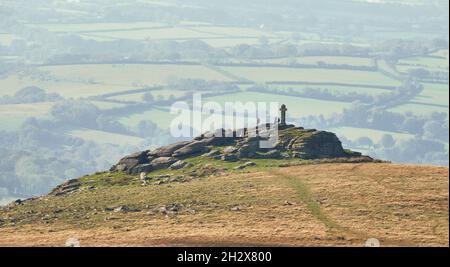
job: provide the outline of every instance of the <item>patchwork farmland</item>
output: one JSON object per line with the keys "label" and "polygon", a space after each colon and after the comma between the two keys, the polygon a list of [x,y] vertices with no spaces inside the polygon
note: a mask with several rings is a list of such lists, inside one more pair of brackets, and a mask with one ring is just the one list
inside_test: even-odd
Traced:
{"label": "patchwork farmland", "polygon": [[[39,7],[42,14],[39,18],[29,17],[11,18],[1,25],[0,44],[0,139],[21,157],[25,157],[20,163],[43,175],[40,179],[60,178],[59,171],[63,163],[54,163],[56,157],[74,165],[65,169],[64,177],[74,177],[106,168],[123,154],[174,142],[168,130],[176,114],[170,114],[170,106],[177,101],[191,102],[193,92],[202,92],[204,102],[215,101],[221,104],[232,101],[280,102],[288,106],[288,122],[303,126],[336,132],[346,147],[372,156],[395,161],[447,165],[448,147],[449,82],[448,37],[440,29],[423,31],[410,27],[411,17],[407,21],[408,28],[401,28],[403,21],[382,16],[369,21],[356,12],[349,13],[345,7],[340,12],[350,20],[330,20],[327,12],[317,7],[317,17],[304,15],[296,6],[286,17],[259,15],[237,4],[231,11],[226,8],[214,9],[209,4],[187,5],[182,1],[136,0],[131,4],[127,1],[92,3],[81,1],[54,1]],[[13,1],[3,1],[0,8],[19,10],[27,7]],[[358,8],[385,8],[382,4],[358,1]],[[48,155],[48,162],[32,161],[32,152]],[[83,164],[72,159],[88,157],[95,163],[83,169]],[[4,177],[28,177],[27,173],[17,174],[9,168]],[[38,140],[44,138],[53,142],[41,144],[47,151],[37,151]],[[39,168],[46,164],[54,169],[46,173]],[[38,97],[29,97],[29,91],[38,92]],[[372,25],[376,20],[383,20],[384,24]],[[36,188],[22,189],[37,192]],[[344,1],[350,6],[355,1]],[[0,174],[0,201],[2,184]],[[288,9],[276,11],[284,14]]]}
{"label": "patchwork farmland", "polygon": [[[401,85],[402,81],[376,68],[376,58],[343,56],[305,56],[250,60],[232,60],[226,64],[203,64],[197,61],[186,63],[154,63],[76,64],[38,65],[19,73],[1,76],[0,82],[2,95],[10,95],[27,86],[36,86],[58,94],[65,98],[86,99],[102,110],[121,108],[138,103],[144,104],[143,96],[149,92],[155,100],[184,99],[190,90],[174,89],[169,86],[170,80],[198,79],[238,84],[241,92],[220,92],[208,91],[204,93],[221,94],[206,99],[222,103],[229,101],[265,101],[275,99],[290,106],[289,115],[294,119],[312,115],[328,116],[334,113],[340,113],[351,105],[351,101],[333,101],[308,97],[277,95],[299,90],[325,89],[330,92],[346,94],[365,94],[375,96],[386,94]],[[289,42],[290,33],[240,27],[219,26],[197,22],[184,22],[176,27],[161,23],[149,22],[128,23],[58,24],[29,24],[32,28],[44,29],[57,34],[75,34],[83,38],[99,38],[104,41],[119,39],[128,40],[201,40],[214,47],[232,47],[240,44],[259,45],[264,37],[268,42]],[[425,82],[423,91],[409,101],[389,108],[390,111],[402,113],[409,112],[417,113],[448,112],[448,83],[437,83]],[[117,120],[132,128],[141,120],[151,120],[162,128],[168,127],[170,117],[167,101],[163,105],[153,104],[136,112],[117,114]],[[448,71],[448,51],[441,50],[429,55],[400,59],[394,67],[400,77],[408,72],[411,68],[420,67],[432,70]],[[29,108],[22,106],[1,106],[2,110],[14,110],[14,112],[2,112],[2,130],[16,130],[27,116],[46,116],[51,107],[51,103],[42,103]],[[265,84],[272,88],[272,92],[246,92],[251,84]],[[330,43],[328,39],[321,40],[317,35],[304,33],[302,42],[317,43]],[[3,34],[1,41],[8,42],[14,39],[12,35]],[[162,86],[157,90],[146,90],[154,86]],[[95,140],[97,135],[90,135],[88,140]],[[105,138],[99,137],[103,143]]]}

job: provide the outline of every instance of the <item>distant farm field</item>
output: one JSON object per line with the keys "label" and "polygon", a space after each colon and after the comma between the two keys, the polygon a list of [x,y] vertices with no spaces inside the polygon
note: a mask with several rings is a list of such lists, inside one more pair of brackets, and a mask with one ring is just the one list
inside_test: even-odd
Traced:
{"label": "distant farm field", "polygon": [[379,95],[385,94],[390,92],[390,90],[374,88],[365,87],[357,86],[349,86],[327,85],[274,85],[270,86],[271,89],[283,92],[287,92],[291,90],[294,92],[300,92],[304,91],[308,89],[318,89],[327,90],[332,93],[349,94],[365,94],[374,96]]}
{"label": "distant farm field", "polygon": [[[103,94],[116,92],[124,90],[124,85],[118,85],[95,83],[87,81],[83,81],[83,76],[74,77],[70,79],[50,78],[43,76],[13,75],[0,79],[0,96],[5,95],[12,95],[17,91],[24,87],[31,86],[36,86],[44,89],[49,93],[57,93],[64,97],[71,98],[88,97]],[[125,89],[130,89],[135,88],[130,83]]]}
{"label": "distant farm field", "polygon": [[198,65],[152,64],[89,64],[85,65],[74,65],[50,66],[40,67],[39,70],[43,71],[55,79],[71,82],[78,82],[94,84],[116,85],[124,87],[137,86],[146,86],[166,84],[170,78],[215,80],[220,81],[229,81],[230,79],[221,74],[206,67]]}
{"label": "distant farm field", "polygon": [[220,103],[223,107],[225,102],[244,102],[270,102],[274,101],[286,104],[289,108],[288,112],[288,117],[297,118],[310,115],[319,115],[321,114],[325,116],[340,112],[345,108],[350,106],[350,103],[331,101],[318,100],[307,98],[297,97],[255,92],[242,92],[233,94],[211,97],[205,98],[204,101],[214,101]]}
{"label": "distant farm field", "polygon": [[433,57],[429,57],[424,56],[420,57],[415,57],[407,58],[399,60],[398,64],[397,66],[404,69],[421,68],[431,69],[438,70],[436,69],[447,70],[448,72],[449,66],[448,60],[444,59],[445,58]]}
{"label": "distant farm field", "polygon": [[[171,114],[169,109],[164,109],[153,109],[139,113],[133,114],[126,116],[120,118],[120,122],[127,126],[131,129],[135,130],[139,122],[143,120],[147,120],[151,121],[156,124],[159,128],[164,129],[169,129],[173,120],[181,114]],[[216,128],[214,129],[225,127],[230,129],[235,127],[227,127],[234,124],[234,120],[239,121],[239,122],[243,121],[242,117],[238,115],[235,116],[237,117],[218,115],[213,115],[202,113],[201,116],[201,121],[203,122],[207,119],[213,119],[215,123]],[[202,125],[198,125],[192,122],[192,128],[196,131],[194,135],[199,135],[201,130]],[[192,112],[191,115],[191,121],[194,113],[198,115],[200,112]],[[186,121],[182,121],[185,125],[189,125],[190,121]]]}
{"label": "distant farm field", "polygon": [[131,129],[135,130],[140,121],[144,120],[145,121],[151,121],[156,124],[159,128],[168,129],[170,126],[172,119],[176,117],[176,115],[171,114],[169,110],[161,109],[152,109],[150,110],[125,116],[119,118],[119,121]]}
{"label": "distant farm field", "polygon": [[437,68],[427,67],[415,65],[397,65],[396,68],[396,70],[402,74],[407,75],[410,71],[418,69],[426,69],[427,71],[434,72],[447,72],[448,74],[448,67],[447,69]]}
{"label": "distant farm field", "polygon": [[331,69],[284,68],[278,67],[222,67],[222,69],[236,76],[249,80],[257,82],[300,82],[323,83],[330,83],[363,84],[368,84],[382,86],[396,86],[400,84],[399,82],[382,74],[377,72]]}
{"label": "distant farm field", "polygon": [[412,113],[416,115],[428,115],[434,112],[445,113],[449,114],[449,108],[447,107],[442,107],[429,105],[419,104],[408,103],[392,108],[388,110],[392,112],[403,113],[401,114],[408,113]]}
{"label": "distant farm field", "polygon": [[411,113],[419,115],[428,114],[435,112],[440,112],[449,114],[449,85],[447,84],[427,83],[423,83],[424,88],[422,92],[417,96],[409,102],[390,109],[390,111],[401,113],[411,112]]}
{"label": "distant farm field", "polygon": [[35,117],[40,118],[47,117],[53,103],[34,103],[32,104],[20,104],[4,105],[0,105],[0,130],[10,131],[18,129],[25,120],[30,117]]}
{"label": "distant farm field", "polygon": [[291,64],[296,63],[294,64],[317,65],[321,64],[338,65],[343,65],[363,67],[369,67],[373,66],[372,58],[358,57],[349,57],[341,56],[343,57],[335,56],[304,56],[306,57],[285,58],[273,59],[261,60],[265,63],[278,64]]}
{"label": "distant farm field", "polygon": [[99,143],[105,144],[124,145],[132,145],[137,146],[144,141],[143,139],[136,137],[125,135],[89,129],[79,129],[73,130],[68,132],[67,135],[80,138],[84,140]]}
{"label": "distant farm field", "polygon": [[[227,47],[231,47],[236,46],[241,44],[256,45],[257,45],[261,43],[259,38],[254,37],[250,38],[246,37],[223,37],[217,38],[206,38],[201,40],[203,41],[212,47],[218,48]],[[274,38],[270,38],[268,39],[269,43],[275,43],[280,41],[283,39]]]}
{"label": "distant farm field", "polygon": [[143,40],[175,40],[198,39],[219,37],[219,35],[212,33],[195,31],[191,29],[182,27],[175,27],[173,28],[158,28],[152,29],[130,30],[113,31],[105,32],[94,32],[90,34],[91,36],[113,38],[120,39]]}
{"label": "distant farm field", "polygon": [[201,27],[192,27],[191,29],[195,31],[201,32],[205,32],[217,35],[233,37],[277,37],[277,35],[271,32],[253,29],[254,28],[238,27],[232,27],[212,26],[205,26]]}
{"label": "distant farm field", "polygon": [[431,54],[431,56],[436,56],[441,57],[448,60],[449,58],[449,50],[447,49],[443,49],[439,50]]}
{"label": "distant farm field", "polygon": [[379,130],[365,128],[345,127],[339,127],[333,128],[328,130],[335,133],[340,137],[344,137],[350,140],[355,141],[359,138],[364,137],[368,137],[375,143],[379,143],[381,139],[384,135],[391,135],[396,141],[413,139],[414,135],[411,134],[394,132]]}
{"label": "distant farm field", "polygon": [[[229,47],[241,44],[247,44],[254,45],[260,43],[260,37],[268,38],[270,42],[279,41],[288,36],[281,33],[277,33],[246,27],[214,26],[204,22],[186,21],[182,21],[177,26],[173,26],[162,23],[152,22],[107,23],[69,23],[27,24],[30,26],[44,28],[52,32],[59,33],[74,33],[78,34],[85,39],[90,39],[98,41],[104,41],[121,39],[138,40],[188,40],[197,39],[202,40],[214,47]],[[5,36],[3,39],[9,42],[10,37]]]}
{"label": "distant farm field", "polygon": [[[174,97],[178,97],[182,96],[187,93],[187,91],[177,90],[165,89],[161,89],[163,90],[153,90],[148,92],[155,98],[153,99],[157,100],[161,99],[165,100],[169,99],[172,95]],[[123,94],[115,96],[109,97],[108,99],[120,101],[133,102],[144,102],[143,97],[147,93],[143,92],[141,93]]]}
{"label": "distant farm field", "polygon": [[32,26],[46,29],[53,32],[85,32],[106,31],[123,30],[141,28],[150,28],[161,27],[165,26],[164,24],[155,22],[134,22],[132,23],[72,23],[42,24],[29,24],[29,26]]}
{"label": "distant farm field", "polygon": [[431,105],[438,105],[449,106],[449,85],[447,84],[425,83],[423,83],[424,88],[422,92],[417,97],[413,99],[413,102]]}

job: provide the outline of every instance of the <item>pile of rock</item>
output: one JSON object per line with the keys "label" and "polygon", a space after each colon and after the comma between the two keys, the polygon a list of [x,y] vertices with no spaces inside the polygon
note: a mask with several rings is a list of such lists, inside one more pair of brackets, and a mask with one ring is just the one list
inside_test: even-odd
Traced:
{"label": "pile of rock", "polygon": [[58,196],[65,195],[78,191],[81,185],[78,179],[71,179],[58,186],[51,191],[50,195]]}
{"label": "pile of rock", "polygon": [[243,129],[231,132],[228,132],[223,129],[197,137],[190,141],[182,141],[150,151],[150,150],[135,153],[123,158],[115,165],[111,169],[111,171],[123,171],[129,174],[138,174],[142,172],[148,173],[160,169],[168,169],[177,170],[191,166],[184,159],[196,156],[201,156],[230,162],[245,161],[249,159],[276,159],[291,158],[312,159],[335,158],[360,156],[359,153],[348,152],[343,149],[341,143],[335,134],[330,132],[320,131],[313,129],[305,129],[291,125],[287,125],[278,131],[278,140],[275,146],[269,149],[260,147],[260,142],[268,139],[252,134],[257,131],[261,132],[263,127],[248,129]]}

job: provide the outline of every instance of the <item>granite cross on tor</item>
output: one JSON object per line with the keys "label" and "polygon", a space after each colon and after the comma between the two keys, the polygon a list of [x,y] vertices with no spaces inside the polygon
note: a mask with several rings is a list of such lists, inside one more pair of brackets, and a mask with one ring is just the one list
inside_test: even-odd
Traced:
{"label": "granite cross on tor", "polygon": [[281,126],[285,126],[286,124],[286,113],[287,109],[285,104],[282,104],[280,109],[281,113],[281,119],[280,124]]}

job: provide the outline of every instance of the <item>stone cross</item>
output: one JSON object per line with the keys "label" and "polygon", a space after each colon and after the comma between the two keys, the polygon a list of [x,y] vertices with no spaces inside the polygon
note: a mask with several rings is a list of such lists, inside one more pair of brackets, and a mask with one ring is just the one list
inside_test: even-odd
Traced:
{"label": "stone cross", "polygon": [[286,113],[287,109],[285,104],[282,104],[280,109],[281,113],[281,118],[280,125],[284,126],[285,124],[286,126]]}

